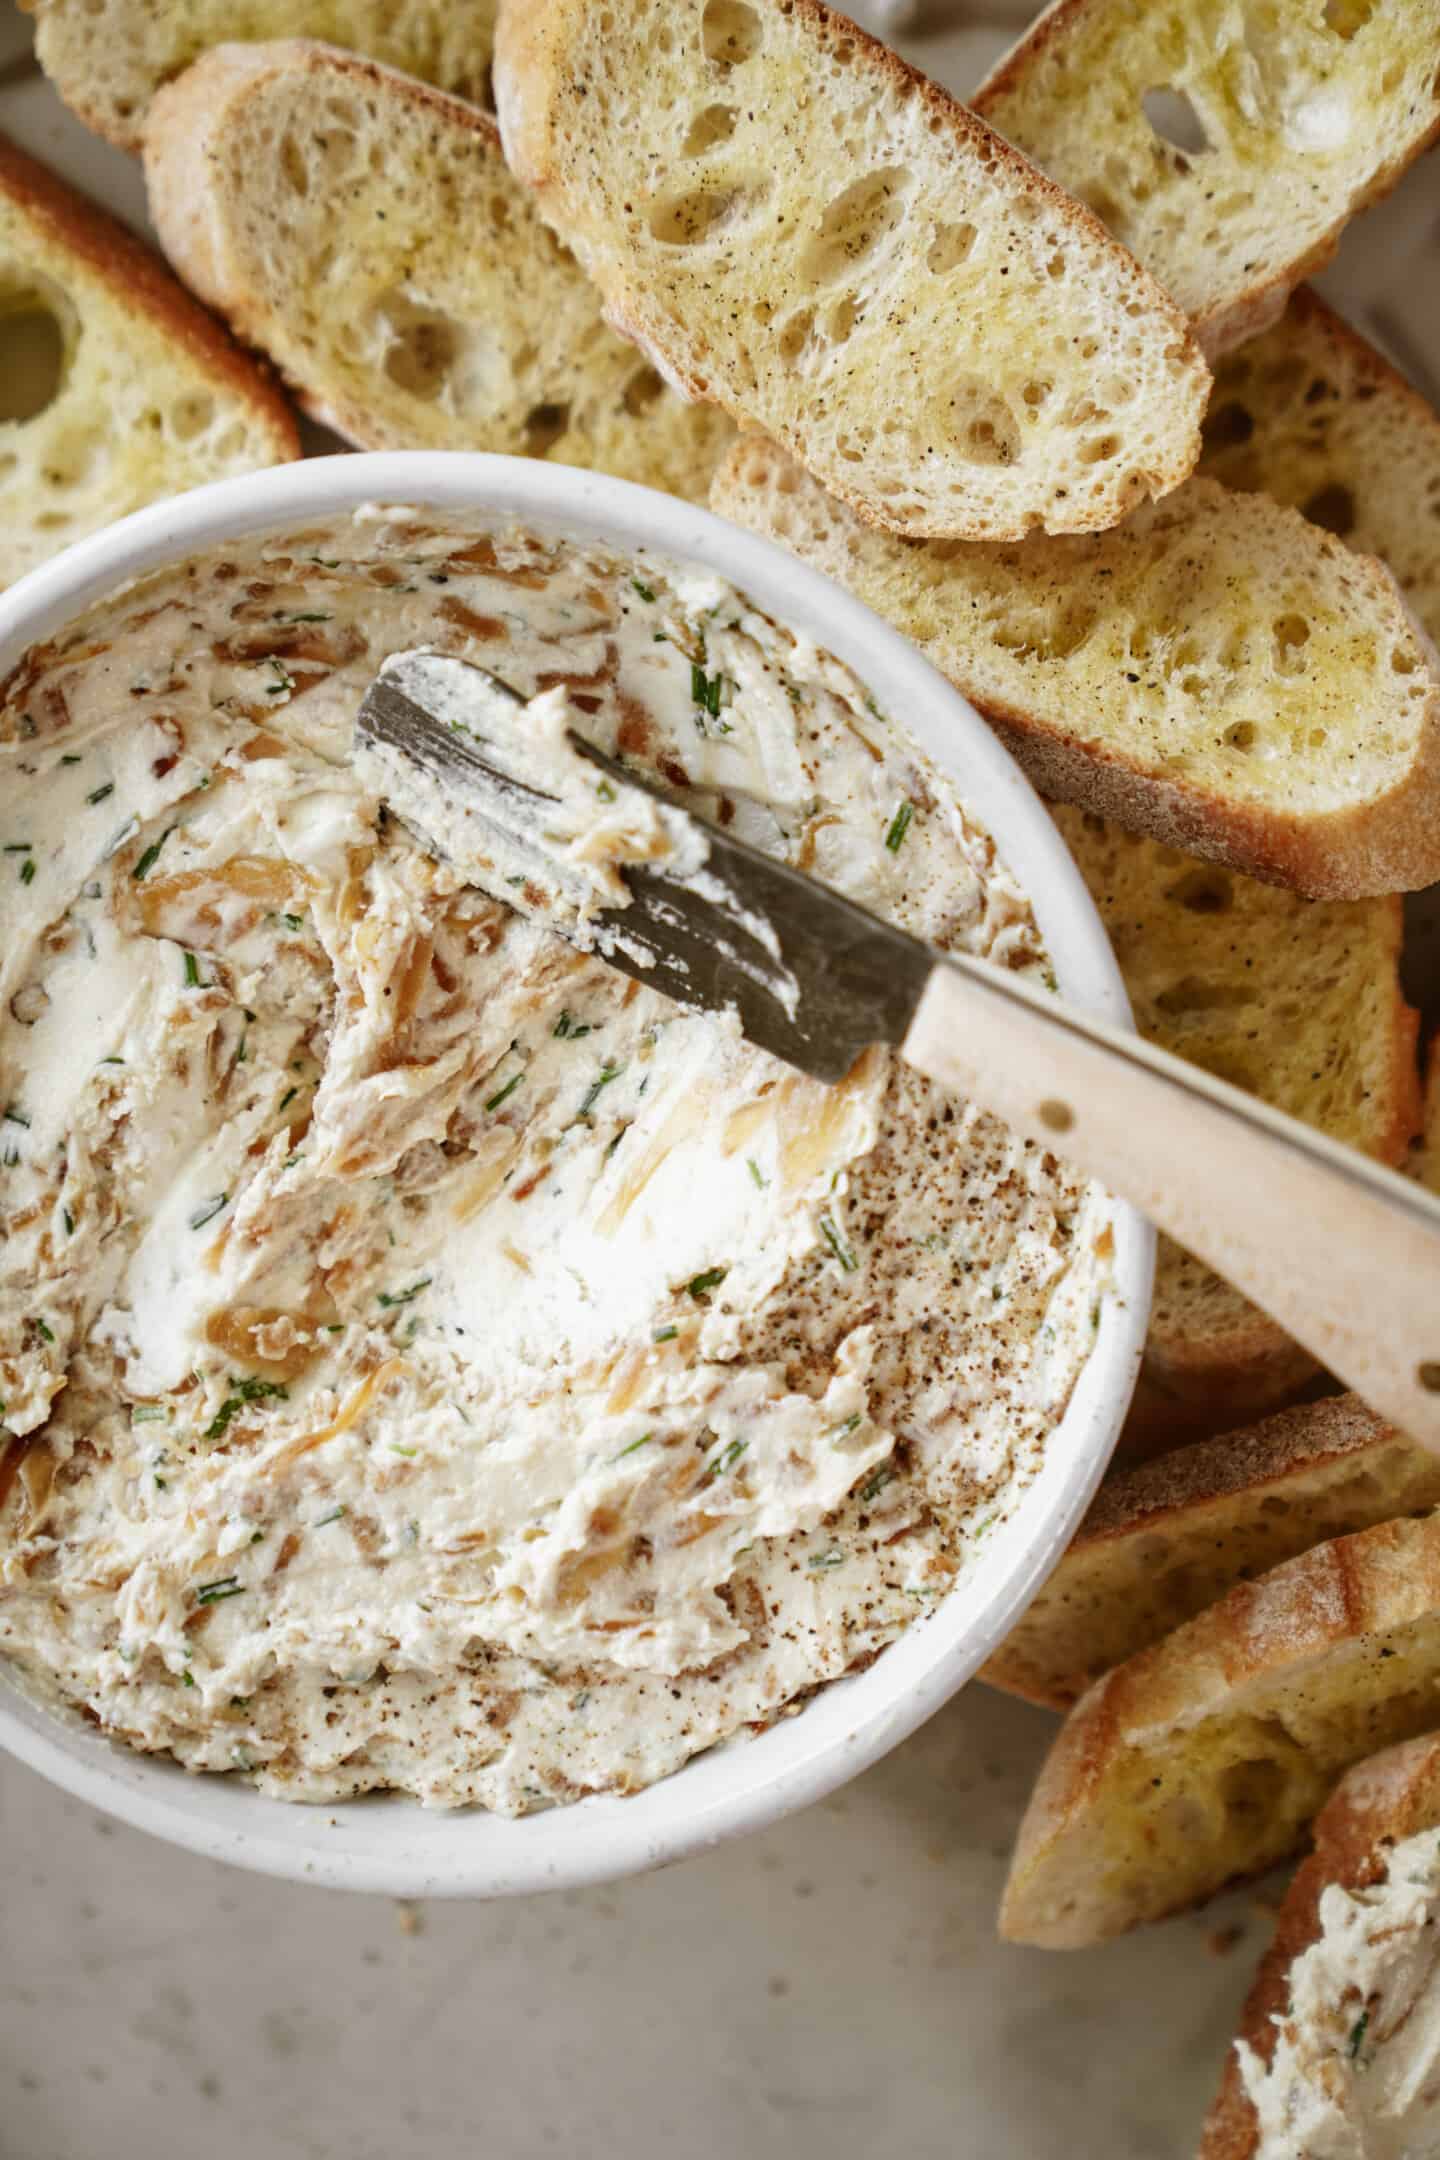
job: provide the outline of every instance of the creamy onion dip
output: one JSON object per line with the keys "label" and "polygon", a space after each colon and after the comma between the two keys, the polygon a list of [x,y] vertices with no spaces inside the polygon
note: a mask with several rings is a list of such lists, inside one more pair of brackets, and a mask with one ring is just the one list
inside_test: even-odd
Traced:
{"label": "creamy onion dip", "polygon": [[1107,1206],[1054,1160],[876,1050],[830,1089],[747,1047],[732,1020],[685,1012],[462,881],[363,785],[349,757],[359,699],[385,657],[416,646],[477,661],[530,699],[558,689],[590,738],[666,781],[697,809],[934,942],[1040,976],[1047,963],[1028,905],[951,789],[847,670],[719,580],[649,555],[392,508],[210,552],[98,604],[0,684],[0,1652],[26,1682],[132,1745],[309,1801],[383,1787],[516,1813],[597,1791],[633,1791],[869,1660],[956,1584],[1034,1473],[1093,1341],[1110,1242]]}

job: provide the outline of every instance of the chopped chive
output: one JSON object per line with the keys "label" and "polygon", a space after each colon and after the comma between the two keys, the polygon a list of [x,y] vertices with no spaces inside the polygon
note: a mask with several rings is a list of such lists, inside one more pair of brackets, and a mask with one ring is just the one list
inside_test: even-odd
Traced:
{"label": "chopped chive", "polygon": [[298,1087],[292,1085],[279,1102],[278,1110],[283,1112],[298,1093]]}
{"label": "chopped chive", "polygon": [[568,1009],[563,1009],[552,1031],[556,1038],[578,1040],[588,1035],[593,1030],[588,1023],[576,1023]]}
{"label": "chopped chive", "polygon": [[20,866],[19,871],[19,879],[22,884],[29,885],[34,879],[36,872],[36,868],[33,856],[27,856]]}
{"label": "chopped chive", "polygon": [[416,1448],[395,1443],[391,1443],[391,1451],[405,1457],[412,1458],[416,1456],[418,1452]]}
{"label": "chopped chive", "polygon": [[648,1432],[622,1449],[618,1453],[612,1460],[617,1462],[649,1444],[654,1438],[653,1432]]}
{"label": "chopped chive", "polygon": [[1362,2014],[1350,2031],[1348,2043],[1348,2055],[1352,2062],[1357,2060],[1370,2022],[1370,2014],[1367,2008]]}
{"label": "chopped chive", "polygon": [[654,603],[657,597],[656,592],[639,579],[632,577],[631,582],[632,587],[642,600],[648,603]]}
{"label": "chopped chive", "polygon": [[131,1413],[132,1424],[166,1420],[169,1413],[163,1405],[152,1403],[140,1403],[132,1406]]}
{"label": "chopped chive", "polygon": [[617,799],[615,790],[609,779],[602,779],[596,786],[595,792],[598,800],[607,803],[612,803]]}
{"label": "chopped chive", "polygon": [[208,987],[202,981],[196,956],[192,951],[185,950],[183,956],[185,984],[189,987]]}
{"label": "chopped chive", "polygon": [[33,852],[33,843],[27,841],[5,844],[3,852],[7,854],[25,854]]}
{"label": "chopped chive", "polygon": [[826,1571],[843,1564],[844,1554],[843,1548],[837,1545],[820,1552],[811,1554],[808,1558],[807,1565],[812,1571]]}
{"label": "chopped chive", "polygon": [[856,1497],[862,1504],[874,1500],[885,1487],[894,1480],[896,1473],[890,1465],[882,1464],[867,1478],[857,1490]]}
{"label": "chopped chive", "polygon": [[60,766],[72,766],[82,762],[81,756],[76,753],[64,753],[59,760]]}
{"label": "chopped chive", "polygon": [[304,917],[288,912],[283,912],[279,918],[291,932],[300,930],[303,926]]}
{"label": "chopped chive", "polygon": [[319,1519],[311,1526],[317,1528],[327,1526],[344,1517],[347,1511],[344,1504],[339,1504]]}
{"label": "chopped chive", "polygon": [[196,1587],[196,1605],[211,1605],[243,1593],[244,1586],[239,1583],[238,1578],[233,1575]]}
{"label": "chopped chive", "polygon": [[589,1116],[602,1090],[621,1075],[623,1068],[606,1064],[587,1090],[577,1114],[578,1119],[583,1120]]}
{"label": "chopped chive", "polygon": [[53,1345],[55,1341],[55,1336],[45,1320],[37,1317],[34,1322],[35,1328],[43,1340],[48,1344]]}
{"label": "chopped chive", "polygon": [[709,676],[701,665],[692,662],[691,673],[692,698],[696,706],[715,718],[720,716],[725,677],[719,670],[714,676]]}
{"label": "chopped chive", "polygon": [[216,1415],[202,1436],[207,1440],[222,1437],[235,1415],[246,1405],[268,1399],[288,1400],[288,1389],[283,1384],[261,1379],[255,1376],[239,1377],[232,1375],[230,1384],[232,1391],[222,1402]]}
{"label": "chopped chive", "polygon": [[914,816],[913,805],[908,801],[902,801],[897,809],[887,830],[884,843],[886,849],[893,853],[898,853]]}
{"label": "chopped chive", "polygon": [[221,1192],[204,1202],[189,1218],[189,1227],[193,1230],[198,1230],[213,1220],[227,1206],[229,1197],[228,1192]]}
{"label": "chopped chive", "polygon": [[87,804],[96,806],[114,793],[114,782],[105,782],[89,793],[86,798]]}
{"label": "chopped chive", "polygon": [[819,1228],[843,1271],[852,1272],[859,1266],[853,1250],[845,1243],[831,1217],[821,1217]]}
{"label": "chopped chive", "polygon": [[654,1343],[659,1344],[675,1339],[678,1334],[678,1327],[672,1324],[655,1331],[652,1337]]}
{"label": "chopped chive", "polygon": [[523,1069],[513,1075],[510,1080],[492,1095],[484,1104],[484,1108],[487,1113],[492,1112],[504,1103],[516,1090],[525,1078]]}
{"label": "chopped chive", "polygon": [[747,1165],[751,1178],[758,1189],[766,1189],[768,1181],[754,1158],[747,1158]]}
{"label": "chopped chive", "polygon": [[142,853],[132,870],[132,878],[137,881],[142,881],[156,862],[166,841],[177,828],[172,825]]}
{"label": "chopped chive", "polygon": [[706,1484],[729,1472],[748,1448],[747,1440],[737,1438],[730,1441],[705,1467],[700,1482]]}
{"label": "chopped chive", "polygon": [[9,1103],[3,1113],[3,1121],[10,1122],[29,1130],[32,1118],[13,1103]]}
{"label": "chopped chive", "polygon": [[75,1226],[73,1216],[68,1208],[63,1208],[62,1217],[67,1236],[73,1235]]}
{"label": "chopped chive", "polygon": [[291,623],[301,624],[330,622],[333,618],[330,614],[322,612],[293,613],[287,618]]}
{"label": "chopped chive", "polygon": [[189,1688],[195,1688],[197,1684],[192,1673],[187,1670],[181,1674],[182,1684]]}
{"label": "chopped chive", "polygon": [[686,1287],[689,1295],[699,1302],[707,1301],[709,1294],[723,1282],[729,1272],[728,1267],[720,1266],[700,1273],[690,1279]]}
{"label": "chopped chive", "polygon": [[123,1066],[125,1062],[124,1058],[116,1054],[110,1054],[98,1061],[100,1065],[114,1065]]}
{"label": "chopped chive", "polygon": [[388,1309],[406,1304],[414,1300],[433,1281],[433,1277],[426,1277],[417,1281],[408,1288],[398,1293],[381,1292],[378,1296],[378,1301],[382,1308]]}

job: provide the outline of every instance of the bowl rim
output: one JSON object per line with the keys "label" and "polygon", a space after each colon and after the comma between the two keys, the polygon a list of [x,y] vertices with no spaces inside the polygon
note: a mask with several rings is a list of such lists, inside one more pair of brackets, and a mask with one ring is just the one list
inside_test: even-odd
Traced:
{"label": "bowl rim", "polygon": [[[1003,1533],[966,1586],[908,1629],[863,1673],[828,1682],[797,1716],[710,1750],[633,1797],[599,1796],[513,1820],[476,1809],[432,1812],[401,1796],[287,1806],[227,1777],[189,1775],[167,1757],[141,1755],[40,1704],[0,1675],[0,1745],[53,1783],[129,1824],[195,1852],[289,1879],[397,1896],[495,1896],[598,1883],[677,1860],[774,1821],[825,1795],[888,1752],[970,1679],[1028,1603],[1078,1526],[1110,1457],[1138,1374],[1151,1302],[1155,1233],[1133,1206],[1113,1200],[1112,1289],[1075,1395],[1017,1514],[1027,1534]],[[479,452],[365,452],[308,459],[230,478],[148,507],[74,544],[0,594],[0,676],[30,646],[137,577],[223,542],[380,504],[515,520],[667,556],[718,573],[852,667],[955,783],[1028,895],[1066,997],[1121,1027],[1134,1026],[1121,976],[1095,907],[1056,826],[1008,751],[967,701],[906,638],[834,582],[769,541],[692,504],[603,474]]]}

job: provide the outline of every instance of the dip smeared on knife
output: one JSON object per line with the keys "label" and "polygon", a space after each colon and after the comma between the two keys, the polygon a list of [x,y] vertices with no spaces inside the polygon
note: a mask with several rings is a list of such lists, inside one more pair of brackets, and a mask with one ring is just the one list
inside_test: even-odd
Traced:
{"label": "dip smeared on knife", "polygon": [[[708,849],[703,831],[684,811],[661,803],[653,794],[596,770],[574,743],[575,708],[562,685],[524,700],[494,677],[449,654],[416,650],[390,656],[369,697],[385,718],[387,691],[414,701],[451,733],[454,766],[437,766],[403,750],[405,707],[400,706],[390,735],[358,728],[352,762],[357,777],[470,881],[496,897],[509,897],[516,910],[594,949],[604,949],[596,918],[629,902],[623,869],[638,864],[665,864],[681,876],[702,873]],[[474,795],[457,784],[469,759],[485,772],[490,789],[501,791],[507,814],[503,820],[483,815]]]}
{"label": "dip smeared on knife", "polygon": [[[524,701],[495,677],[456,656],[417,651],[393,654],[365,695],[357,721],[351,762],[363,784],[375,786],[421,841],[483,891],[681,1001],[722,1011],[742,993],[741,1025],[749,1040],[784,1057],[789,1044],[752,1025],[757,991],[792,1023],[798,1018],[799,984],[783,958],[766,888],[747,900],[712,865],[714,856],[742,849],[747,862],[775,879],[776,861],[709,827],[638,779],[622,758],[603,754],[577,732],[569,699],[555,690]],[[877,1036],[863,1031],[851,1045],[808,1069],[824,1080],[840,1080]],[[644,877],[639,908],[633,873]]]}
{"label": "dip smeared on knife", "polygon": [[[934,942],[1037,972],[1045,961],[1028,907],[957,800],[847,672],[716,579],[597,546],[378,509],[348,523],[220,551],[101,603],[0,685],[0,1104],[0,1654],[119,1737],[302,1799],[387,1787],[517,1812],[596,1790],[634,1790],[875,1654],[955,1583],[1038,1463],[1090,1345],[1107,1239],[1103,1206],[1054,1162],[875,1051],[829,1088],[748,1046],[731,1017],[686,1011],[552,934],[545,911],[595,905],[632,851],[690,846],[683,813],[574,798],[564,719],[730,829]],[[545,817],[565,875],[507,907],[413,838],[392,785],[350,758],[359,699],[388,655],[420,651],[482,666],[516,691],[514,775],[561,804]]]}

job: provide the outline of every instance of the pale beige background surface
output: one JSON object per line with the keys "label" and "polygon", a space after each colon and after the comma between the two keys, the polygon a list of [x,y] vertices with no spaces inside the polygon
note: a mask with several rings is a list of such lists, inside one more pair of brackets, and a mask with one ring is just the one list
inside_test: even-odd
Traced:
{"label": "pale beige background surface", "polygon": [[[488,1907],[440,1904],[420,1910],[271,1883],[179,1854],[107,1822],[0,1759],[0,2160],[546,2160],[721,2160],[1178,2160],[1189,2152],[1268,1921],[1263,1890],[1094,1953],[1057,1957],[998,1946],[992,1929],[1008,1843],[1052,1726],[1048,1719],[975,1687],[887,1761],[830,1802],[742,1845],[617,1888]],[[1437,396],[1440,392],[1440,158],[1353,232],[1326,289]],[[132,162],[89,141],[42,82],[7,70],[28,40],[11,0],[0,0],[0,124],[138,224],[144,193]],[[1024,0],[948,7],[933,0],[901,40],[922,64],[963,93],[1028,13]]]}

